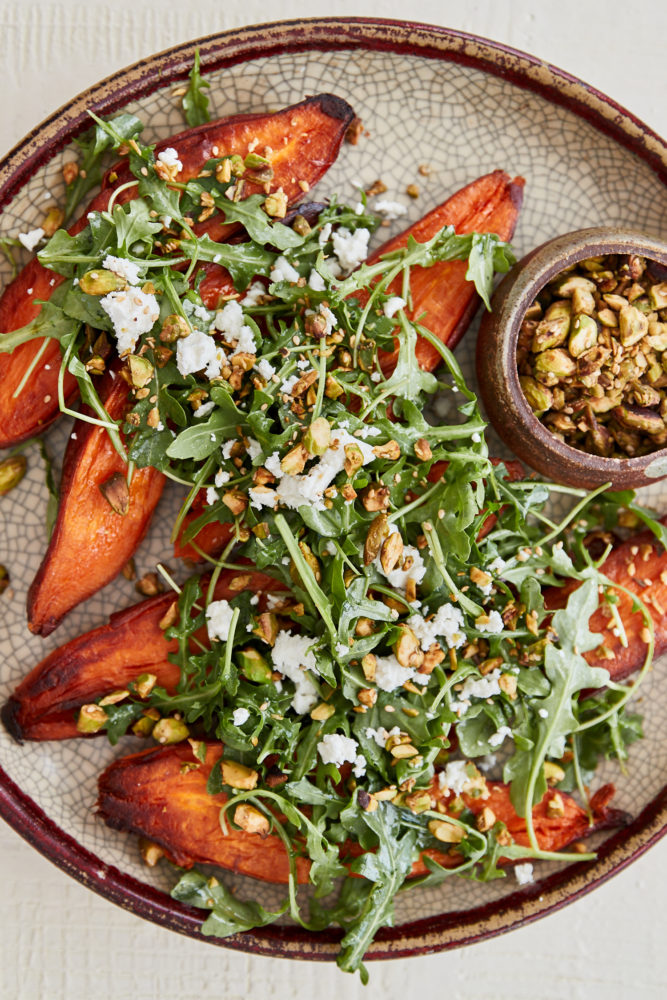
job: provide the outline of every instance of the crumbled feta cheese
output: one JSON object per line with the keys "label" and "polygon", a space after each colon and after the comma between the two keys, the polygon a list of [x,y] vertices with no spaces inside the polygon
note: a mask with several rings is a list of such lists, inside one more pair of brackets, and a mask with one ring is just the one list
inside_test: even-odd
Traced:
{"label": "crumbled feta cheese", "polygon": [[303,714],[310,711],[318,701],[318,692],[310,678],[305,671],[310,670],[317,673],[315,654],[310,648],[314,643],[313,639],[306,636],[294,635],[288,631],[280,631],[272,650],[273,667],[292,681],[295,686],[295,693],[291,703],[296,713]]}
{"label": "crumbled feta cheese", "polygon": [[244,707],[241,707],[234,710],[232,717],[234,725],[238,726],[242,726],[249,718],[250,714],[248,709]]}
{"label": "crumbled feta cheese", "polygon": [[[382,430],[379,428],[368,425],[366,425],[355,432],[357,437],[364,439],[364,440],[370,437],[375,437],[381,434]],[[343,426],[343,422],[340,422],[340,426]]]}
{"label": "crumbled feta cheese", "polygon": [[393,654],[386,657],[376,657],[376,664],[375,683],[377,687],[386,692],[390,692],[400,687],[414,676],[415,672],[412,668],[402,666]]}
{"label": "crumbled feta cheese", "polygon": [[32,252],[45,235],[44,228],[38,227],[26,233],[18,233],[18,240],[27,250]]}
{"label": "crumbled feta cheese", "polygon": [[459,795],[463,792],[465,787],[469,784],[470,778],[466,771],[467,765],[467,761],[452,761],[447,763],[444,769],[438,773],[438,782],[441,789],[447,789],[455,795]]}
{"label": "crumbled feta cheese", "polygon": [[470,699],[473,697],[485,699],[501,694],[501,690],[499,685],[500,669],[496,669],[482,678],[469,677],[464,681],[461,689],[458,693],[458,700],[451,703],[453,711],[463,711],[470,707]]}
{"label": "crumbled feta cheese", "polygon": [[219,495],[215,489],[209,486],[206,491],[206,502],[208,505],[212,505],[216,503],[219,499]]}
{"label": "crumbled feta cheese", "polygon": [[[120,355],[133,350],[140,336],[150,331],[159,318],[159,306],[153,293],[146,293],[135,287],[131,291],[113,291],[100,299],[100,305],[112,321],[117,342],[117,349]],[[186,342],[182,340],[179,345]]]}
{"label": "crumbled feta cheese", "polygon": [[365,776],[366,772],[367,762],[365,756],[362,754],[358,754],[354,761],[353,770],[353,774],[357,779]]}
{"label": "crumbled feta cheese", "polygon": [[384,749],[387,741],[390,737],[400,735],[400,728],[396,725],[389,731],[381,726],[376,729],[368,726],[365,730],[365,735],[367,739],[373,739],[380,748]]}
{"label": "crumbled feta cheese", "polygon": [[233,438],[224,444],[221,449],[221,452],[224,459],[230,459],[232,450],[236,442]]}
{"label": "crumbled feta cheese", "polygon": [[353,234],[345,227],[340,227],[332,236],[334,252],[343,270],[349,272],[359,266],[366,258],[368,254],[368,243],[370,236],[370,231],[365,228],[358,228]]}
{"label": "crumbled feta cheese", "polygon": [[140,280],[140,269],[138,265],[128,260],[111,255],[107,255],[102,262],[102,266],[125,280],[131,285],[137,285]]}
{"label": "crumbled feta cheese", "polygon": [[353,763],[356,761],[358,746],[357,740],[338,733],[326,734],[317,745],[317,749],[321,759],[324,764],[332,764],[339,768],[346,762]]}
{"label": "crumbled feta cheese", "polygon": [[222,333],[226,341],[235,345],[232,354],[245,353],[256,353],[256,346],[252,329],[244,323],[244,317],[242,308],[236,300],[230,300],[223,309],[217,312],[214,321],[215,329]]}
{"label": "crumbled feta cheese", "polygon": [[488,622],[476,624],[479,631],[486,632],[492,634],[501,634],[504,628],[504,624],[501,616],[499,612],[495,610],[492,610],[487,613]]}
{"label": "crumbled feta cheese", "polygon": [[296,384],[299,380],[299,376],[294,374],[284,380],[280,386],[280,392],[290,395],[292,389]]}
{"label": "crumbled feta cheese", "polygon": [[188,336],[177,341],[177,365],[179,372],[183,376],[204,370],[206,375],[209,379],[220,376],[222,362],[225,358],[224,352],[216,343],[213,337],[196,329],[192,329]]}
{"label": "crumbled feta cheese", "polygon": [[269,472],[277,478],[279,478],[283,475],[280,463],[281,461],[279,452],[275,451],[265,459],[264,466]]}
{"label": "crumbled feta cheese", "polygon": [[219,469],[216,473],[214,478],[214,482],[216,487],[220,487],[227,483],[230,479],[230,473],[223,469]]}
{"label": "crumbled feta cheese", "polygon": [[292,282],[294,283],[298,281],[299,277],[298,271],[289,263],[285,257],[281,255],[276,260],[270,273],[270,280],[275,283],[282,281]]}
{"label": "crumbled feta cheese", "polygon": [[275,373],[276,370],[267,359],[262,359],[254,366],[264,380],[268,382]]}
{"label": "crumbled feta cheese", "polygon": [[228,601],[224,600],[210,602],[206,610],[206,615],[208,635],[211,640],[227,641],[229,633],[229,629],[234,611]]}
{"label": "crumbled feta cheese", "polygon": [[477,764],[480,769],[485,772],[491,770],[496,766],[497,760],[497,754],[487,754],[486,756],[478,760]]}
{"label": "crumbled feta cheese", "polygon": [[247,437],[247,452],[250,457],[251,461],[253,461],[262,454],[262,447],[258,441],[251,437]]}
{"label": "crumbled feta cheese", "polygon": [[251,507],[255,509],[261,509],[262,507],[275,508],[277,499],[275,490],[265,487],[251,487],[248,491],[249,498]]}
{"label": "crumbled feta cheese", "polygon": [[302,371],[310,367],[310,361],[304,358],[297,360],[297,368]]}
{"label": "crumbled feta cheese", "polygon": [[409,618],[407,623],[420,641],[423,650],[427,652],[439,637],[445,638],[448,648],[458,648],[467,642],[464,630],[464,618],[460,609],[452,604],[446,604],[440,607],[432,619],[427,621],[420,615],[414,615]]}
{"label": "crumbled feta cheese", "polygon": [[322,246],[327,243],[331,235],[332,229],[332,223],[326,223],[322,228],[319,235],[318,240],[319,245]]}
{"label": "crumbled feta cheese", "polygon": [[488,742],[489,746],[496,747],[501,745],[506,737],[512,737],[512,730],[507,726],[501,726],[496,732],[489,737]]}
{"label": "crumbled feta cheese", "polygon": [[330,336],[332,332],[337,326],[337,321],[335,316],[329,308],[321,304],[318,312],[323,316],[326,322],[326,336]]}
{"label": "crumbled feta cheese", "polygon": [[159,153],[157,159],[168,167],[175,166],[179,172],[184,168],[179,158],[177,151],[173,147],[169,147]]}
{"label": "crumbled feta cheese", "polygon": [[214,401],[209,401],[202,404],[194,411],[194,415],[196,419],[199,419],[206,415],[213,410],[215,405]]}
{"label": "crumbled feta cheese", "polygon": [[344,657],[348,655],[351,651],[350,646],[342,642],[338,642],[335,647],[336,655],[340,657]]}
{"label": "crumbled feta cheese", "polygon": [[526,863],[518,864],[514,867],[514,872],[516,880],[519,885],[526,885],[534,882],[533,871],[533,865],[527,861]]}
{"label": "crumbled feta cheese", "polygon": [[260,304],[267,293],[264,284],[260,281],[254,281],[248,288],[244,297],[241,301],[242,306],[252,307]]}
{"label": "crumbled feta cheese", "polygon": [[249,602],[251,606],[255,606],[258,604],[260,599],[259,594],[252,594],[254,595],[250,598]]}
{"label": "crumbled feta cheese", "polygon": [[354,209],[355,214],[359,216],[363,214],[365,209],[364,203],[360,201],[355,204]]}
{"label": "crumbled feta cheese", "polygon": [[325,282],[321,275],[314,269],[310,273],[308,284],[310,288],[316,291],[325,291]]}
{"label": "crumbled feta cheese", "polygon": [[399,296],[392,296],[384,305],[383,310],[385,317],[392,318],[399,310],[404,309],[407,304],[403,298]]}
{"label": "crumbled feta cheese", "polygon": [[[331,445],[310,471],[302,475],[284,475],[280,473],[281,479],[276,493],[282,504],[293,509],[310,504],[319,510],[325,509],[323,498],[324,491],[344,468],[345,458],[345,445],[355,444],[360,448],[364,465],[373,461],[375,457],[372,447],[344,430],[337,429],[333,432]],[[274,470],[267,465],[270,471],[275,474]]]}
{"label": "crumbled feta cheese", "polygon": [[394,220],[407,213],[407,207],[399,202],[383,199],[375,202],[373,209],[376,213],[383,215],[387,220]]}
{"label": "crumbled feta cheese", "polygon": [[507,562],[499,556],[496,556],[492,562],[486,568],[488,573],[501,577],[503,571],[507,565]]}

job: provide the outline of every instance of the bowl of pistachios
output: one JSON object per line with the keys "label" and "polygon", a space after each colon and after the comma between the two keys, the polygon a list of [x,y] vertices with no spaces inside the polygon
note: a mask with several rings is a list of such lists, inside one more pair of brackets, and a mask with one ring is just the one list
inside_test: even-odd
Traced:
{"label": "bowl of pistachios", "polygon": [[516,264],[500,284],[492,300],[492,311],[484,316],[477,345],[477,366],[480,391],[489,419],[504,442],[530,467],[564,484],[592,489],[609,482],[613,489],[638,488],[667,476],[667,243],[629,231],[607,227],[580,230],[557,237],[540,246]]}

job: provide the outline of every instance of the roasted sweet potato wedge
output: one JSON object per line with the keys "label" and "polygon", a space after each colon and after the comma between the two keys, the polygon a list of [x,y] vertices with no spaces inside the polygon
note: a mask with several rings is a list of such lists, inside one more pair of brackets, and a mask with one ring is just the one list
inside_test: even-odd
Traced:
{"label": "roasted sweet potato wedge", "polygon": [[[80,707],[125,686],[143,672],[155,673],[160,685],[171,692],[180,678],[180,669],[168,661],[168,655],[176,646],[166,641],[160,623],[176,598],[172,592],[150,598],[111,616],[108,623],[70,641],[52,652],[26,676],[3,708],[2,717],[6,727],[17,741],[63,739],[80,736],[76,726],[76,714]],[[280,588],[279,584],[264,574],[249,570],[248,575],[228,571],[222,572],[215,587],[215,600],[228,599],[244,588],[257,593]]]}
{"label": "roasted sweet potato wedge", "polygon": [[[169,859],[179,866],[189,868],[196,864],[213,864],[225,869],[273,883],[286,883],[290,873],[284,845],[277,835],[269,835],[262,839],[258,835],[230,828],[226,837],[222,832],[219,819],[220,808],[227,800],[226,794],[208,795],[206,783],[214,764],[224,753],[219,743],[209,743],[204,763],[197,762],[188,743],[147,751],[123,758],[106,769],[99,778],[98,812],[109,826],[141,835],[160,845]],[[310,864],[308,858],[297,858],[297,874],[299,883],[307,883]],[[198,765],[194,769],[180,770],[183,763]]]}
{"label": "roasted sweet potato wedge", "polygon": [[[113,579],[133,554],[146,531],[165,482],[163,474],[150,467],[135,470],[129,489],[123,489],[122,483],[127,473],[126,464],[114,448],[105,429],[96,425],[80,423],[70,439],[65,454],[60,491],[60,504],[52,537],[41,565],[29,589],[27,603],[29,627],[34,633],[49,635],[69,611]],[[128,387],[124,380],[109,371],[100,388],[100,397],[112,419],[120,419],[128,402]],[[115,499],[110,492],[118,488],[118,495]]]}
{"label": "roasted sweet potato wedge", "polygon": [[[282,188],[291,204],[301,199],[323,176],[336,158],[354,114],[348,103],[333,95],[323,94],[308,99],[274,114],[241,115],[217,120],[179,134],[157,144],[156,153],[168,147],[175,148],[184,167],[177,178],[182,182],[197,176],[207,161],[216,155],[233,154],[247,155],[249,143],[256,142],[260,148],[271,147],[273,176],[271,190]],[[35,372],[16,401],[13,394],[44,343],[39,339],[23,345],[9,355],[0,354],[0,448],[9,447],[43,429],[58,415],[57,377],[60,364],[60,351],[57,342],[49,342]],[[44,268],[34,258],[5,290],[0,300],[0,332],[7,333],[17,329],[34,319],[40,309],[35,300],[48,300],[63,278]],[[80,220],[70,228],[69,233],[79,232],[86,223],[87,211],[104,211],[114,190],[132,178],[126,163],[122,161],[105,174],[104,188],[90,204]],[[225,224],[218,213],[194,228],[200,234],[207,233],[215,240],[225,240],[238,228],[237,224]],[[129,187],[118,195],[117,203],[122,204],[136,197],[136,187]],[[265,190],[260,182],[246,179],[245,195]],[[76,391],[76,381],[67,374],[64,393],[70,398]]]}
{"label": "roasted sweet potato wedge", "polygon": [[[109,766],[99,779],[98,812],[109,826],[137,834],[159,844],[169,860],[187,869],[196,864],[211,864],[269,882],[282,883],[287,882],[289,870],[283,845],[277,836],[269,835],[262,839],[259,835],[230,829],[224,836],[219,823],[220,808],[228,799],[223,793],[212,797],[206,791],[206,783],[215,762],[223,756],[222,745],[208,742],[205,762],[197,762],[188,743],[151,750],[120,759]],[[605,786],[591,800],[595,824],[590,827],[587,813],[567,793],[560,793],[565,812],[563,817],[549,817],[548,804],[556,793],[551,789],[533,811],[535,830],[541,849],[556,851],[596,830],[625,821],[624,814],[607,808],[614,786]],[[498,782],[488,782],[489,797],[485,799],[464,796],[467,807],[477,815],[486,806],[506,825],[515,842],[523,846],[528,845],[525,820],[517,815],[511,804],[508,786]],[[424,852],[448,868],[460,864],[462,857],[435,850]],[[446,806],[455,796],[444,792],[435,779],[431,789],[434,799]],[[299,883],[307,883],[310,864],[308,858],[298,858],[297,865]],[[414,863],[411,875],[416,876],[428,872],[424,862],[420,859]],[[357,856],[359,849],[345,844],[341,852]],[[180,770],[183,763],[198,764],[196,768]]]}
{"label": "roasted sweet potato wedge", "polygon": [[[493,233],[508,241],[513,235],[523,199],[524,178],[512,179],[502,171],[498,170],[479,178],[457,192],[441,205],[378,249],[370,257],[368,263],[372,263],[382,255],[405,246],[410,235],[418,242],[426,242],[446,225],[453,225],[459,234],[474,232]],[[425,268],[414,267],[409,278],[413,302],[412,318],[417,318],[448,347],[454,348],[465,332],[480,302],[473,284],[466,280],[467,263],[463,261],[447,261]],[[417,341],[416,351],[421,368],[433,371],[441,362],[441,357],[432,345],[422,338]],[[383,354],[381,364],[385,373],[393,370],[397,356],[396,352]],[[398,281],[389,290],[398,295],[401,291]]]}
{"label": "roasted sweet potato wedge", "polygon": [[[600,570],[611,579],[641,597],[648,607],[654,624],[656,658],[667,649],[667,554],[651,531],[646,530],[616,544]],[[612,680],[621,681],[642,666],[646,653],[646,643],[643,637],[644,623],[641,613],[632,611],[632,599],[618,590],[618,611],[624,626],[627,644],[615,630],[615,624],[606,605],[602,604],[590,618],[590,630],[601,635],[601,646],[583,655],[590,665],[602,667],[609,671]],[[545,603],[548,609],[555,610],[564,607],[571,592],[577,587],[573,581],[562,588],[549,588],[545,593]],[[663,524],[667,524],[667,516],[661,519]]]}

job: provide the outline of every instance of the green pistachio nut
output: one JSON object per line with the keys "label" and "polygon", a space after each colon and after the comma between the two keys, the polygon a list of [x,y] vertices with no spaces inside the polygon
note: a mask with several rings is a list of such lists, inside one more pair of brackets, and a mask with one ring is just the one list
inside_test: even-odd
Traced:
{"label": "green pistachio nut", "polygon": [[127,283],[123,278],[111,271],[102,268],[98,268],[87,272],[80,278],[79,285],[80,290],[87,294],[95,296],[104,296],[111,292],[120,290],[126,287]]}
{"label": "green pistachio nut", "polygon": [[154,368],[148,358],[136,355],[130,355],[127,359],[132,385],[136,388],[142,388],[149,384],[153,377],[154,372]]}
{"label": "green pistachio nut", "polygon": [[574,289],[572,297],[572,311],[574,315],[582,313],[591,316],[595,310],[595,298],[591,292],[578,287]]}
{"label": "green pistachio nut", "polygon": [[179,743],[186,739],[189,735],[189,730],[186,724],[182,720],[174,718],[164,718],[156,723],[152,731],[153,738],[162,745],[167,745]]}
{"label": "green pistachio nut", "polygon": [[0,496],[5,495],[15,488],[21,481],[25,474],[27,466],[27,461],[24,455],[15,455],[7,458],[0,462]]}
{"label": "green pistachio nut", "polygon": [[303,444],[309,454],[316,456],[321,456],[326,452],[329,447],[331,436],[331,428],[325,417],[318,417],[312,423],[304,435]]}
{"label": "green pistachio nut", "polygon": [[241,671],[248,680],[260,684],[268,683],[271,681],[272,673],[271,667],[265,658],[255,649],[249,647],[236,653],[236,657],[237,663]]}
{"label": "green pistachio nut", "polygon": [[536,413],[540,414],[550,409],[553,404],[553,395],[550,389],[538,382],[533,378],[529,376],[520,376],[519,381],[525,397],[532,410]]}
{"label": "green pistachio nut", "polygon": [[564,343],[567,339],[570,327],[570,315],[559,315],[548,319],[544,318],[536,327],[531,346],[533,353],[538,353],[544,350],[557,347]]}
{"label": "green pistachio nut", "polygon": [[247,155],[243,161],[244,165],[247,169],[254,170],[260,169],[267,166],[270,166],[270,160],[266,157],[252,152]]}
{"label": "green pistachio nut", "polygon": [[595,283],[589,279],[577,274],[569,274],[557,282],[557,288],[558,294],[566,298],[571,298],[576,288],[590,293],[594,293],[596,289]]}
{"label": "green pistachio nut", "polygon": [[539,373],[550,374],[561,377],[567,377],[573,375],[576,370],[576,363],[567,351],[557,348],[543,351],[536,356],[534,364],[534,370]]}
{"label": "green pistachio nut", "polygon": [[665,430],[665,423],[657,412],[648,408],[630,405],[620,405],[614,409],[613,415],[620,424],[629,429],[641,431],[650,434],[658,434]]}
{"label": "green pistachio nut", "polygon": [[162,343],[172,343],[181,338],[189,336],[191,329],[185,318],[177,314],[170,314],[165,319],[159,336]]}
{"label": "green pistachio nut", "polygon": [[618,314],[619,320],[619,332],[621,343],[627,347],[639,342],[648,332],[649,322],[646,316],[638,309],[633,305],[629,305],[622,308]]}
{"label": "green pistachio nut", "polygon": [[578,357],[596,345],[598,336],[598,328],[594,319],[590,316],[583,313],[575,316],[571,326],[568,347],[571,355]]}
{"label": "green pistachio nut", "polygon": [[106,724],[108,720],[108,715],[98,704],[88,704],[81,707],[77,720],[77,731],[83,734],[91,734],[99,732]]}
{"label": "green pistachio nut", "polygon": [[667,308],[667,282],[662,282],[662,283],[651,286],[648,294],[650,305],[653,310],[657,310]]}

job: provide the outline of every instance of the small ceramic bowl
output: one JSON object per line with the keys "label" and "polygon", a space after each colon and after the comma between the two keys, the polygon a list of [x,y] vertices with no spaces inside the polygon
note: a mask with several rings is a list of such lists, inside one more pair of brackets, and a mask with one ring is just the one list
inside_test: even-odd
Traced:
{"label": "small ceramic bowl", "polygon": [[636,254],[650,258],[667,267],[667,244],[631,231],[607,227],[577,230],[548,241],[531,252],[513,267],[496,290],[492,302],[492,312],[483,316],[477,347],[477,370],[480,393],[490,420],[497,433],[519,458],[538,472],[560,483],[591,489],[608,482],[615,489],[639,488],[667,476],[667,447],[641,457],[623,459],[600,457],[562,443],[534,415],[520,387],[516,358],[517,341],[525,313],[543,287],[563,269],[582,260],[605,254]]}

